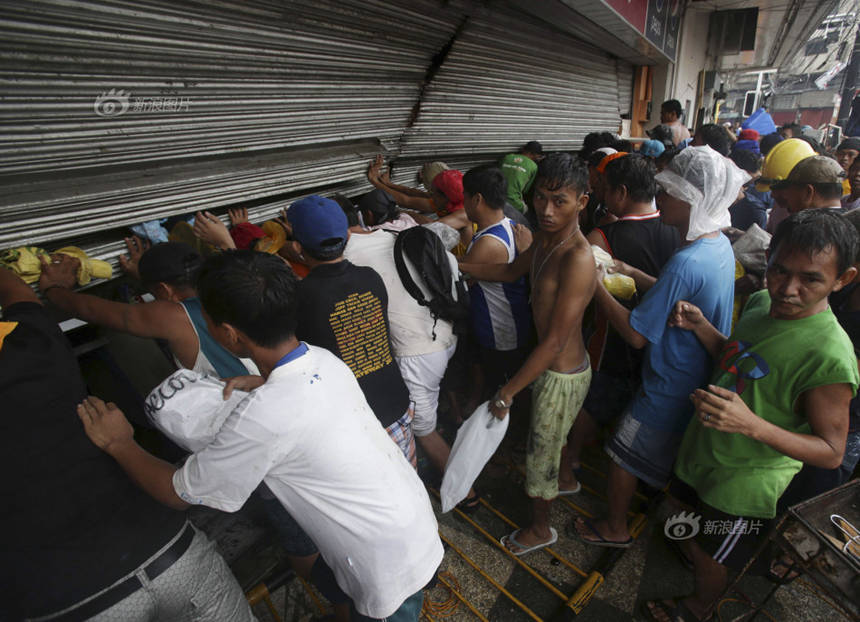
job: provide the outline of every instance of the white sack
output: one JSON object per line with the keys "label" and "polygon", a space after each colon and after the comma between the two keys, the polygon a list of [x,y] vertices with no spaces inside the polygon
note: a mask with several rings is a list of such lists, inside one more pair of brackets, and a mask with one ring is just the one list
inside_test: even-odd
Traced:
{"label": "white sack", "polygon": [[441,496],[443,513],[447,513],[463,500],[486,464],[498,448],[508,428],[509,415],[500,421],[489,412],[489,402],[485,402],[476,409],[460,428],[447,463],[441,490]]}
{"label": "white sack", "polygon": [[241,391],[234,390],[229,400],[222,399],[225,383],[211,376],[190,370],[180,370],[170,376],[150,393],[144,404],[145,412],[152,423],[171,440],[181,447],[191,452],[199,451],[211,443],[229,415],[249,393]]}
{"label": "white sack", "polygon": [[746,271],[763,277],[766,271],[767,258],[766,253],[769,247],[771,235],[760,228],[757,224],[753,223],[750,227],[732,246],[733,252],[737,261],[744,267]]}

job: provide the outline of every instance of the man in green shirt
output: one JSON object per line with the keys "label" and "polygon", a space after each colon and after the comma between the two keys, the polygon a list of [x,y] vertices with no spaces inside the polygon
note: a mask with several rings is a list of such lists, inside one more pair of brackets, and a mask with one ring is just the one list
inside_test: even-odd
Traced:
{"label": "man in green shirt", "polygon": [[[741,569],[755,552],[776,513],[776,502],[804,463],[825,468],[836,468],[841,464],[848,428],[848,407],[860,380],[852,344],[828,306],[828,295],[850,283],[858,272],[853,266],[860,243],[856,230],[842,217],[828,210],[807,210],[782,221],[772,239],[767,275],[768,290],[751,296],[731,337],[722,336],[689,302],[679,301],[669,319],[670,325],[693,331],[718,363],[710,385],[690,396],[697,410],[683,438],[674,470],[678,479],[672,491],[677,498],[693,507],[697,516],[671,518],[665,531],[670,538],[681,539],[683,551],[694,563],[694,594],[684,599],[644,603],[642,610],[648,619],[672,622],[702,618],[727,588],[727,568]],[[673,531],[680,521],[687,523],[687,530]]]}
{"label": "man in green shirt", "polygon": [[537,172],[537,163],[542,157],[543,152],[542,145],[536,141],[530,141],[521,149],[519,153],[506,155],[499,160],[499,167],[508,181],[507,199],[509,203],[521,213],[526,213],[528,208],[524,201],[523,197],[531,188]]}

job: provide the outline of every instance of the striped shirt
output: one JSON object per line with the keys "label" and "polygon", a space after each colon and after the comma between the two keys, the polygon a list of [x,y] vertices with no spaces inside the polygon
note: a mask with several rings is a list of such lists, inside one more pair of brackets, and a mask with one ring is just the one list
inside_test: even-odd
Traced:
{"label": "striped shirt", "polygon": [[[494,350],[509,351],[525,345],[530,331],[531,317],[525,278],[522,277],[513,283],[500,283],[484,281],[477,281],[470,289],[470,323],[475,339],[481,347]],[[492,237],[503,244],[508,254],[507,263],[511,263],[517,255],[513,232],[514,222],[510,219],[505,217],[502,221],[477,232],[472,239],[469,250],[483,237]]]}

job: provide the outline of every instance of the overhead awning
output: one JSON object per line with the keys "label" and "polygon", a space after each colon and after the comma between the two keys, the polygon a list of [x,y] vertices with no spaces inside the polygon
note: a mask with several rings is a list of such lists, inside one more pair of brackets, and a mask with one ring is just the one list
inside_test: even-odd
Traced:
{"label": "overhead awning", "polygon": [[516,3],[524,10],[540,17],[553,25],[597,46],[619,58],[638,65],[664,64],[675,61],[684,2],[680,0],[639,0],[632,2],[628,0],[551,0],[543,2]]}

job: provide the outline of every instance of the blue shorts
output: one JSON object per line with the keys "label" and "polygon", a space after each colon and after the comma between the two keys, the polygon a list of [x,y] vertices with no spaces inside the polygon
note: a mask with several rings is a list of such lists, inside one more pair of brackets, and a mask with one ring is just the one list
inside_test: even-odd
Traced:
{"label": "blue shorts", "polygon": [[[423,589],[418,591],[404,601],[396,611],[379,622],[417,622],[420,617],[424,599]],[[350,609],[350,620],[353,622],[374,622],[380,620],[375,618],[371,618],[359,613],[351,602]]]}
{"label": "blue shorts", "polygon": [[635,394],[638,383],[632,379],[618,376],[594,369],[589,390],[582,407],[595,421],[601,424],[608,424],[611,420],[625,411]]}
{"label": "blue shorts", "polygon": [[605,449],[609,456],[626,471],[655,488],[663,488],[669,481],[683,434],[657,429],[635,420],[629,409],[624,413],[612,438],[607,442]]}

